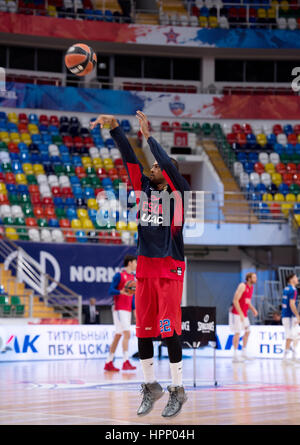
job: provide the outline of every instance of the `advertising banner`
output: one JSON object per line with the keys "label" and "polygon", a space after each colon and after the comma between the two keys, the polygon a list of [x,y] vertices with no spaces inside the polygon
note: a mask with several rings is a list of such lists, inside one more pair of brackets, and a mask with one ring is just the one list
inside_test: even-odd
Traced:
{"label": "advertising banner", "polygon": [[150,45],[160,45],[192,47],[225,48],[269,48],[275,49],[300,48],[299,30],[262,29],[250,29],[238,28],[234,29],[208,28],[138,24],[127,24],[111,23],[103,21],[95,21],[75,20],[52,17],[46,17],[38,15],[29,15],[0,12],[0,32],[34,36],[53,37],[78,41],[95,41]]}
{"label": "advertising banner", "polygon": [[[82,303],[87,304],[90,297],[96,298],[98,304],[103,305],[107,305],[111,304],[111,298],[108,294],[109,287],[115,273],[120,271],[123,266],[123,260],[125,255],[130,254],[135,255],[136,251],[135,247],[123,245],[108,246],[91,244],[83,245],[18,242],[21,247],[40,264],[43,271],[75,292],[82,296]],[[6,258],[4,266],[9,267],[12,261],[14,261],[17,251],[15,251]],[[25,285],[27,276],[24,274]],[[38,294],[40,289],[35,289]],[[53,287],[53,283],[48,285]]]}
{"label": "advertising banner", "polygon": [[[3,325],[0,328],[0,361],[76,359],[106,358],[115,330],[114,326],[109,325]],[[257,358],[282,358],[285,344],[285,335],[283,326],[252,326],[247,349],[248,355]],[[217,338],[217,357],[227,357],[231,359],[233,355],[233,335],[230,331],[228,326],[218,324],[216,328]],[[129,342],[129,357],[137,352],[137,340],[135,334],[135,326],[131,325],[131,338]],[[210,347],[196,349],[197,356],[211,356],[214,350]],[[193,349],[183,349],[183,358],[193,356]],[[119,344],[115,357],[122,357],[122,349]],[[157,354],[158,342],[155,343],[155,354]],[[163,356],[167,355],[166,347],[164,348]],[[243,342],[240,338],[240,347]]]}
{"label": "advertising banner", "polygon": [[58,87],[47,85],[37,85],[7,82],[5,91],[0,91],[0,107],[24,108],[93,113],[100,114],[134,115],[139,109],[149,116],[166,118],[235,119],[283,120],[287,118],[294,120],[300,120],[300,96],[292,95],[230,95],[188,94],[148,92],[140,92],[117,90],[108,90],[68,87]]}

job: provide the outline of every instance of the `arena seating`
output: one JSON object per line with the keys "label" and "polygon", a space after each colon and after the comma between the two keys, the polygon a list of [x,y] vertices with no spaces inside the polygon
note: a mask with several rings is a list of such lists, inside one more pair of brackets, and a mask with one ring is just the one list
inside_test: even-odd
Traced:
{"label": "arena seating", "polygon": [[[158,18],[159,25],[186,26],[205,28],[228,28],[239,27],[262,28],[267,27],[294,30],[299,28],[300,20],[300,7],[295,0],[288,1],[264,0],[257,2],[248,0],[247,2],[218,0],[198,0],[185,8],[183,3],[174,2],[173,9],[168,2],[163,1]],[[127,22],[132,20],[123,16],[118,4],[108,0],[95,5],[89,0],[49,0],[46,5],[45,0],[34,0],[30,1],[22,0],[17,1],[13,0],[0,0],[0,11],[16,13],[46,15],[53,17],[85,19],[91,21]],[[144,23],[140,13],[139,18],[139,23]],[[144,22],[148,23],[146,19],[147,14],[145,14]]]}
{"label": "arena seating", "polygon": [[[120,154],[106,128],[100,132],[99,127],[89,132],[89,121],[82,126],[77,117],[71,116],[42,115],[10,112],[0,112],[0,203],[1,233],[13,240],[30,240],[50,242],[105,242],[118,243],[136,241],[136,221],[130,214],[127,221],[128,212],[125,208],[123,214],[119,216],[118,195],[118,187],[121,182],[128,184],[128,194],[132,190]],[[120,123],[126,133],[131,131],[130,122],[124,119]]]}
{"label": "arena seating", "polygon": [[288,217],[291,210],[299,215],[300,203],[300,125],[283,124],[264,125],[260,124],[251,125],[247,123],[242,125],[237,123],[229,127],[225,124],[219,127],[216,134],[221,152],[226,160],[232,167],[233,173],[242,189],[252,203],[253,208],[259,210],[261,216],[261,210],[265,216],[279,217],[283,216]]}

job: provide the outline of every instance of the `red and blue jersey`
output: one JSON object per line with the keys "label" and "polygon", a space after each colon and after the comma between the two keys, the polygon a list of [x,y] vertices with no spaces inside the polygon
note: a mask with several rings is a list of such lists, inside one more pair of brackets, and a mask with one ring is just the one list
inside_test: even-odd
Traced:
{"label": "red and blue jersey", "polygon": [[123,294],[121,292],[127,282],[131,280],[135,280],[135,274],[129,274],[125,271],[121,272],[117,272],[114,276],[111,284],[109,290],[109,295],[113,297],[114,301],[114,310],[125,310],[131,312],[135,307],[134,301],[134,297],[132,294],[131,296]]}
{"label": "red and blue jersey", "polygon": [[295,315],[292,311],[290,307],[290,301],[292,300],[296,301],[297,295],[297,289],[290,284],[285,287],[283,291],[282,302],[282,318],[289,317],[295,317]]}
{"label": "red and blue jersey", "polygon": [[153,278],[157,277],[183,280],[185,269],[183,235],[184,214],[187,206],[186,192],[190,191],[189,185],[177,169],[168,155],[153,137],[149,137],[147,142],[154,157],[158,164],[167,183],[164,191],[159,192],[155,185],[143,172],[143,168],[136,156],[128,140],[119,126],[110,132],[120,151],[131,182],[134,190],[138,207],[138,241],[137,252],[138,256],[136,278]]}

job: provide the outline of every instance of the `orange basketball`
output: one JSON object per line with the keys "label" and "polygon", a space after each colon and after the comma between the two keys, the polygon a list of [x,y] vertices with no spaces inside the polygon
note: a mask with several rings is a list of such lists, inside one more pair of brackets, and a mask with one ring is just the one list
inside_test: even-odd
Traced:
{"label": "orange basketball", "polygon": [[90,73],[94,68],[97,62],[97,56],[92,48],[85,44],[78,43],[71,46],[67,51],[65,55],[65,64],[72,74],[79,76],[84,76]]}

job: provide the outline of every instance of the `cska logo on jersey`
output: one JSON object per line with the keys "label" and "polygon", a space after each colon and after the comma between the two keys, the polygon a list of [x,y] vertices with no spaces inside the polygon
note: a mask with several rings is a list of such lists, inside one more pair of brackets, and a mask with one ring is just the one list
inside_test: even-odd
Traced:
{"label": "cska logo on jersey", "polygon": [[174,101],[169,103],[169,106],[172,113],[176,116],[180,116],[183,112],[185,108],[185,104],[182,102],[180,102],[180,96],[175,96],[174,99]]}

